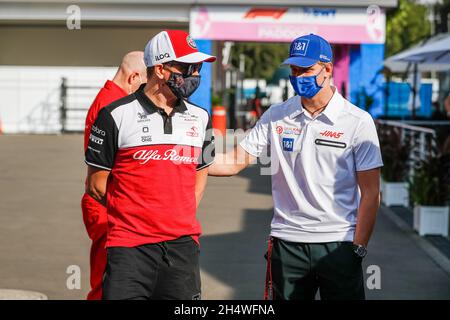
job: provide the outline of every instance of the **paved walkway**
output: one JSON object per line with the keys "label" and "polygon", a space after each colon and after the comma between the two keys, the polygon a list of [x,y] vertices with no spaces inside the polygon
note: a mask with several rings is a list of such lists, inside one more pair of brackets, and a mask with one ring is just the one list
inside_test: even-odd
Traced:
{"label": "paved walkway", "polygon": [[[89,290],[88,268],[89,244],[81,218],[80,201],[84,186],[85,169],[82,156],[82,137],[78,135],[60,136],[0,136],[0,278],[0,288],[28,290],[40,292],[52,299],[83,299]],[[262,298],[265,267],[264,255],[272,210],[272,202],[270,194],[270,177],[260,176],[258,167],[253,166],[243,172],[239,177],[227,178],[210,178],[207,190],[199,211],[199,218],[203,224],[202,259],[203,299],[258,299]],[[450,276],[424,251],[411,231],[400,228],[390,219],[390,210],[381,209],[375,232],[369,247],[370,253],[365,262],[365,267],[376,264],[381,269],[381,290],[367,290],[368,299],[450,299]],[[67,268],[72,265],[78,266],[81,271],[81,289],[68,290],[66,283],[68,277]]]}

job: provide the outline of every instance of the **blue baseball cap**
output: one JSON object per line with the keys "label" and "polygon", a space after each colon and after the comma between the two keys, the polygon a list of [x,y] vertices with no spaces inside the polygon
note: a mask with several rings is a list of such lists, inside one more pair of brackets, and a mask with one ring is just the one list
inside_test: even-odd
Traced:
{"label": "blue baseball cap", "polygon": [[297,38],[291,43],[290,50],[290,54],[289,58],[284,61],[282,65],[293,65],[301,67],[309,67],[315,64],[320,61],[325,63],[332,62],[333,57],[331,45],[323,38],[317,35],[313,34],[302,36]]}

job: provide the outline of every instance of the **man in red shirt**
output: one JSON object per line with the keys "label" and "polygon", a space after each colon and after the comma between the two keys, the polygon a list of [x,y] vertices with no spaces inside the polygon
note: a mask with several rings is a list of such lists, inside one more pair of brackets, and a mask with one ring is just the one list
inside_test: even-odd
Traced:
{"label": "man in red shirt", "polygon": [[85,159],[88,169],[88,192],[98,201],[107,204],[108,215],[107,252],[107,263],[103,284],[103,300],[149,299],[201,299],[198,237],[202,234],[200,224],[196,217],[196,211],[206,184],[208,166],[214,161],[214,141],[209,112],[187,100],[198,87],[201,79],[199,74],[203,63],[216,61],[215,57],[199,51],[194,40],[183,30],[167,30],[159,33],[149,41],[144,52],[144,58],[147,68],[147,84],[131,95],[114,102],[101,110],[93,127]]}
{"label": "man in red shirt", "polygon": [[[146,68],[144,63],[142,51],[134,51],[125,55],[117,72],[112,81],[108,80],[97,95],[90,108],[86,117],[84,137],[84,150],[86,153],[91,135],[91,130],[99,112],[102,108],[117,100],[130,94],[138,89],[142,82],[146,81]],[[90,254],[90,278],[91,290],[88,295],[87,300],[100,300],[102,296],[102,279],[106,264],[106,251],[105,247],[107,227],[107,216],[106,207],[95,200],[85,192],[81,203],[84,223],[88,234],[92,242]]]}

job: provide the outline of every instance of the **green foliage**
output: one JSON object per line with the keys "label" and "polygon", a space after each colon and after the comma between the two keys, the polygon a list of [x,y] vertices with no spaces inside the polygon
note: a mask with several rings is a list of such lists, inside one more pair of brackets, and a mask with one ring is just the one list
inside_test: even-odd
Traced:
{"label": "green foliage", "polygon": [[289,44],[277,44],[255,43],[246,43],[236,42],[232,48],[231,59],[233,65],[238,68],[239,66],[239,55],[244,53],[245,59],[245,78],[254,78],[270,80],[270,79],[276,70],[280,65],[289,55]]}
{"label": "green foliage", "polygon": [[357,94],[356,99],[356,105],[360,107],[366,109],[364,110],[369,111],[371,107],[375,100],[373,95],[368,94],[366,88],[362,87]]}
{"label": "green foliage", "polygon": [[426,159],[417,161],[414,172],[413,177],[408,181],[409,187],[410,198],[413,204],[428,206],[446,206],[450,198],[450,153],[444,153],[446,154],[429,155]]}
{"label": "green foliage", "polygon": [[426,38],[430,35],[431,24],[427,16],[427,7],[418,3],[413,0],[399,0],[398,7],[394,10],[387,12],[386,41],[386,57],[390,56],[410,47],[413,45]]}
{"label": "green foliage", "polygon": [[448,16],[450,12],[450,0],[440,0],[442,1],[438,2],[434,5],[434,9],[435,15],[437,15],[439,18],[435,20],[435,32],[436,34],[441,33],[447,33],[448,31]]}
{"label": "green foliage", "polygon": [[412,148],[411,140],[407,137],[402,141],[400,128],[384,125],[380,125],[378,128],[378,133],[380,142],[380,146],[384,165],[382,168],[381,172],[383,180],[387,182],[405,182],[411,166],[410,155]]}
{"label": "green foliage", "polygon": [[224,105],[222,103],[222,97],[220,93],[216,93],[212,95],[212,106],[220,106]]}

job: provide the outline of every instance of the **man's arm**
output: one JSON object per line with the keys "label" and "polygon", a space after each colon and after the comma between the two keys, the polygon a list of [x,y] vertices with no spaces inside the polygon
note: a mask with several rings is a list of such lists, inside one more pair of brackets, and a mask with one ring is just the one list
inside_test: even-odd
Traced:
{"label": "man's arm", "polygon": [[107,182],[108,176],[109,178],[110,171],[101,169],[88,165],[87,183],[86,187],[86,191],[90,196],[103,205],[106,206],[106,196],[105,198],[106,192]]}
{"label": "man's arm", "polygon": [[380,188],[379,184],[380,180],[380,168],[357,172],[357,178],[361,193],[361,198],[357,218],[357,224],[354,240],[354,244],[367,246],[375,225],[376,217],[380,204]]}
{"label": "man's arm", "polygon": [[263,151],[267,149],[270,144],[270,134],[271,113],[270,109],[264,113],[256,124],[249,133],[238,145],[235,139],[234,149],[224,154],[217,154],[213,165],[209,167],[209,175],[214,176],[231,176],[236,175],[250,164],[255,163],[257,158],[261,155]]}
{"label": "man's arm", "polygon": [[246,151],[239,145],[236,145],[230,152],[223,154],[216,154],[215,161],[208,169],[208,174],[211,176],[231,176],[236,175],[250,164],[256,162],[256,157],[250,154]]}
{"label": "man's arm", "polygon": [[208,172],[209,166],[205,168],[200,170],[196,172],[195,196],[196,198],[196,205],[198,209],[198,207],[202,198],[203,198],[204,192],[206,186],[208,174]]}

